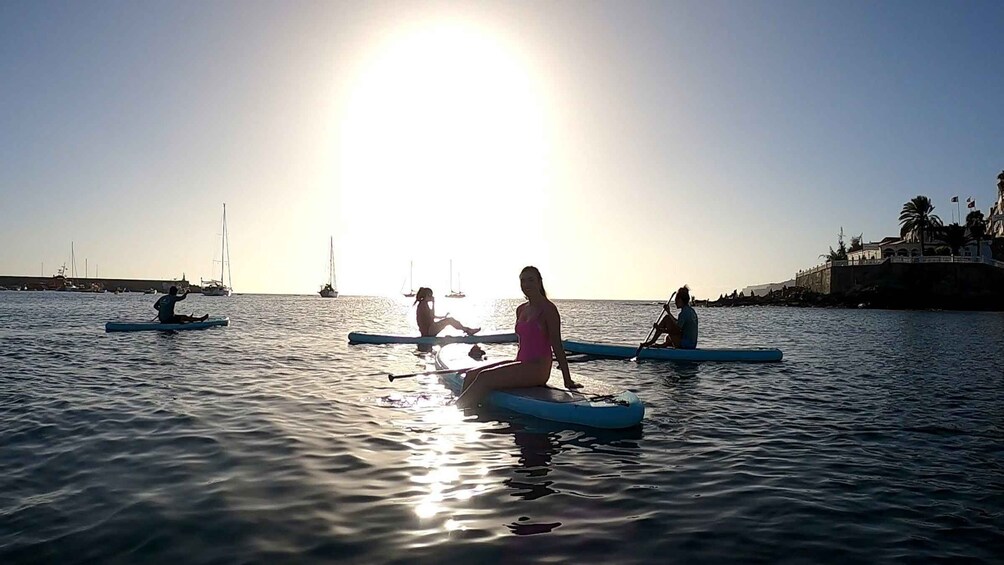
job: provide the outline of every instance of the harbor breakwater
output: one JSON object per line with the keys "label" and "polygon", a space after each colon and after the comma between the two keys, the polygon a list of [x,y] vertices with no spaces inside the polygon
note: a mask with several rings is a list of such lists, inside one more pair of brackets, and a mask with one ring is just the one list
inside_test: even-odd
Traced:
{"label": "harbor breakwater", "polygon": [[182,290],[186,289],[197,290],[186,280],[142,279],[92,278],[75,278],[71,280],[59,276],[47,277],[15,276],[0,276],[0,286],[9,290],[80,290],[89,291],[93,289],[104,290],[110,292],[117,290],[128,292],[143,292],[151,289],[164,293],[172,286],[177,286]]}
{"label": "harbor breakwater", "polygon": [[904,260],[864,261],[860,262],[834,261],[797,274],[794,285],[759,295],[727,295],[713,301],[702,301],[703,306],[751,306],[774,305],[780,306],[969,310],[1004,311],[1004,263],[985,259],[981,261],[944,258],[926,258],[923,263],[912,258]]}

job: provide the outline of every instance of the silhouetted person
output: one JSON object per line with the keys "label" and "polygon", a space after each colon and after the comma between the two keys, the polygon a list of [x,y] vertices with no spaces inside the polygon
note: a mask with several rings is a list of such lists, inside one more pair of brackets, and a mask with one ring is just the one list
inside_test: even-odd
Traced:
{"label": "silhouetted person", "polygon": [[189,316],[175,314],[174,309],[177,302],[186,299],[188,292],[178,297],[178,290],[176,286],[171,286],[168,294],[158,299],[154,305],[154,309],[159,312],[158,317],[161,323],[170,324],[175,324],[205,321],[208,317],[208,313],[200,318]]}
{"label": "silhouetted person", "polygon": [[415,300],[416,310],[416,320],[422,337],[434,337],[447,327],[452,327],[464,332],[468,335],[473,335],[480,331],[480,328],[468,328],[453,318],[435,316],[435,299],[431,288],[421,287],[416,294]]}
{"label": "silhouetted person", "polygon": [[[664,305],[665,316],[657,323],[652,325],[656,331],[655,335],[649,340],[641,344],[642,347],[648,347],[690,349],[696,349],[698,337],[698,317],[691,305],[690,289],[685,285],[677,291],[675,302],[680,314],[674,318],[671,312],[669,304]],[[663,344],[656,345],[655,343],[663,333],[667,336]]]}

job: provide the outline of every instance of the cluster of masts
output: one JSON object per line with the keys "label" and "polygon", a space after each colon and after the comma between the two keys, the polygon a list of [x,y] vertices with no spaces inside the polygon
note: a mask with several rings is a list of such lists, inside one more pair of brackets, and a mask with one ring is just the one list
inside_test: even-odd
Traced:
{"label": "cluster of masts", "polygon": [[[224,202],[223,207],[221,254],[220,266],[221,270],[220,278],[208,280],[200,279],[200,286],[203,294],[207,296],[230,296],[232,292],[232,276],[230,272],[230,261],[229,244],[226,217],[226,206]],[[74,289],[72,280],[77,278],[74,245],[71,241],[71,251],[70,266],[67,267],[65,263],[59,268],[55,277],[69,281],[66,286]],[[84,279],[90,278],[88,264],[85,258],[85,272]],[[95,278],[98,278],[98,264],[95,268]],[[43,278],[45,269],[43,261],[41,269]],[[147,293],[156,293],[156,289],[150,289]],[[230,280],[230,286],[225,284],[225,280]],[[70,273],[66,275],[69,268]]]}
{"label": "cluster of masts", "polygon": [[[460,290],[460,276],[457,272],[457,289],[455,290],[453,286],[453,272],[452,259],[450,262],[450,292],[445,296],[449,298],[463,298],[467,295]],[[409,285],[409,289],[407,292],[403,292],[403,296],[410,298],[416,295],[413,282],[413,262],[409,262],[409,275],[408,279]]]}

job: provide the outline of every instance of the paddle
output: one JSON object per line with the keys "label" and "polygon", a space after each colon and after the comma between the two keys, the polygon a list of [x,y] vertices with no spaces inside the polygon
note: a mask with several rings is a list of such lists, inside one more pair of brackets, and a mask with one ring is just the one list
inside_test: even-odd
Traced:
{"label": "paddle", "polygon": [[650,331],[646,340],[641,343],[636,351],[635,355],[629,360],[637,362],[639,361],[638,356],[644,347],[646,343],[652,339],[653,334],[656,330],[655,326],[661,321],[664,315],[665,307],[672,303],[676,295],[676,291],[674,291],[669,299],[661,310],[656,322]]}
{"label": "paddle", "polygon": [[[432,375],[456,373],[463,373],[467,372],[467,369],[446,369],[442,370],[426,371],[397,375],[386,373],[376,373],[365,376],[378,376],[387,375],[389,381],[392,382],[397,379],[415,377],[425,375]],[[588,355],[584,354],[572,354],[575,355],[582,355],[586,359],[567,360],[570,362],[575,362],[588,361]]]}
{"label": "paddle", "polygon": [[465,372],[465,370],[449,369],[444,370],[426,371],[397,375],[385,373],[376,373],[368,376],[374,376],[387,375],[388,380],[392,382],[397,379],[414,377],[424,375],[432,375]]}

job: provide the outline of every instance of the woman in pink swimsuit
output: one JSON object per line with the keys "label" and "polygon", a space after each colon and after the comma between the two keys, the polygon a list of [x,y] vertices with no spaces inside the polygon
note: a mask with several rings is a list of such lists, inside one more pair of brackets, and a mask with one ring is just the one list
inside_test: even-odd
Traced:
{"label": "woman in pink swimsuit", "polygon": [[557,359],[564,381],[565,387],[571,390],[582,386],[572,381],[561,341],[560,316],[555,305],[547,298],[540,273],[536,267],[528,266],[520,272],[520,283],[527,302],[518,306],[515,330],[519,337],[519,349],[515,360],[503,361],[469,371],[465,377],[461,394],[457,399],[457,405],[463,407],[475,407],[491,390],[540,386],[547,384],[552,366],[552,352]]}

